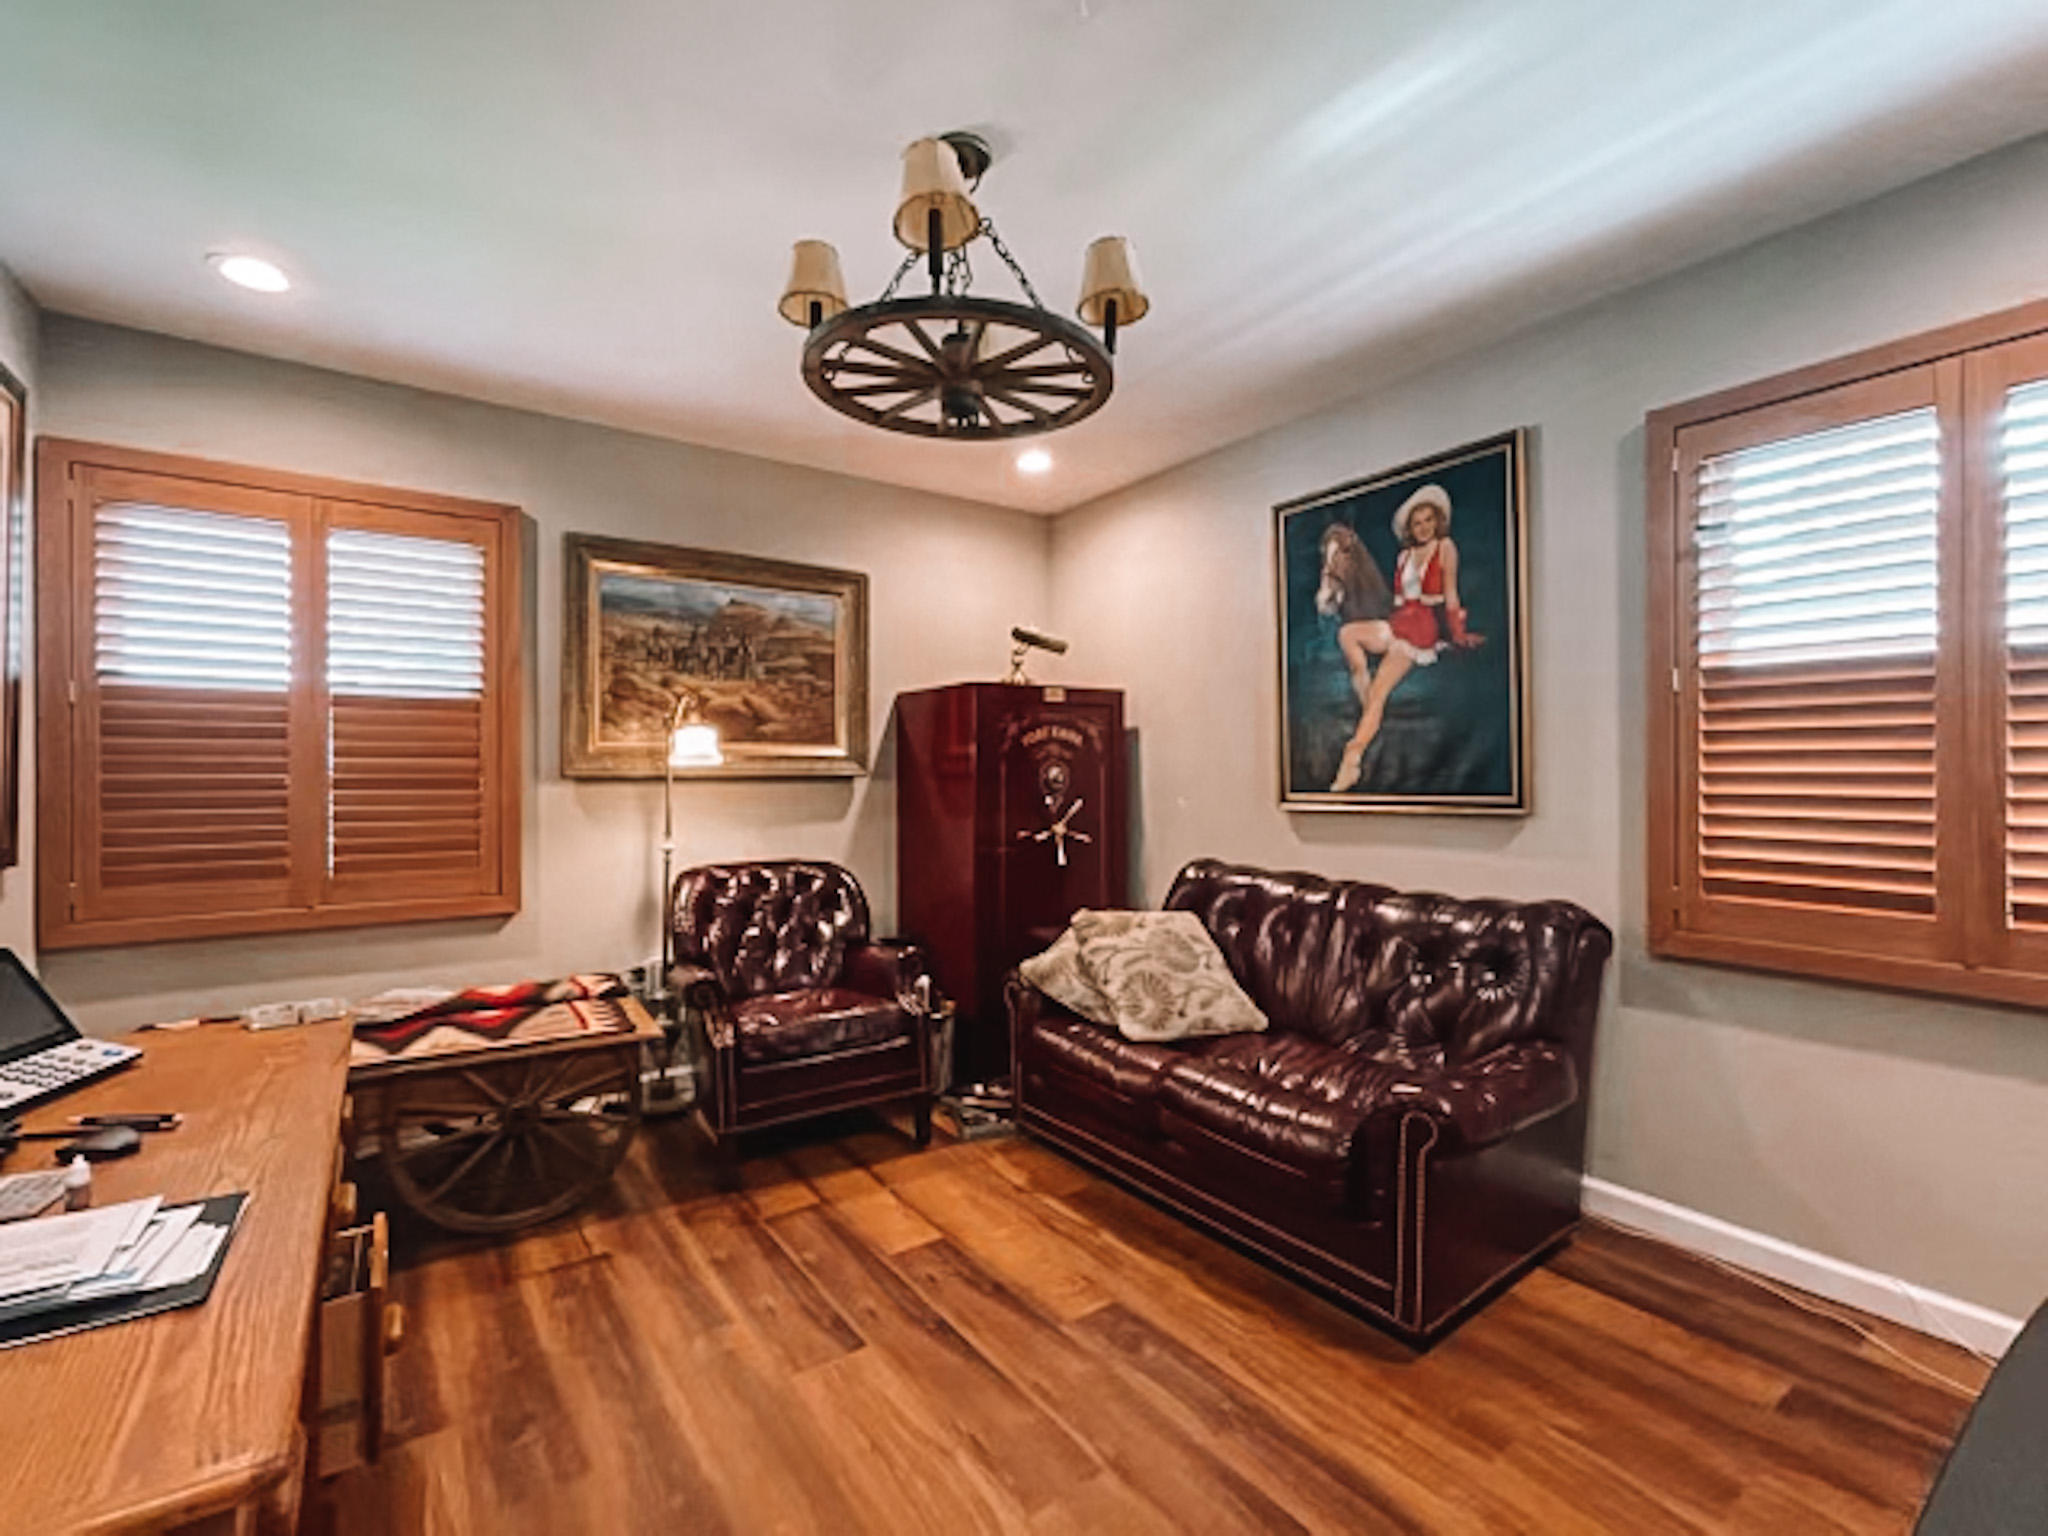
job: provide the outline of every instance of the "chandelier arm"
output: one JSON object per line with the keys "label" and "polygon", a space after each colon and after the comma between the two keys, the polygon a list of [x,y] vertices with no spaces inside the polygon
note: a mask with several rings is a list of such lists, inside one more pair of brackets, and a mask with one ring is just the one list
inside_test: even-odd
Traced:
{"label": "chandelier arm", "polygon": [[903,260],[892,276],[883,293],[880,302],[887,302],[893,299],[902,281],[922,254],[913,249]]}
{"label": "chandelier arm", "polygon": [[1033,306],[1042,310],[1046,307],[1039,297],[1024,270],[1005,245],[991,220],[984,216],[978,233],[987,237],[992,247],[1016,279]]}

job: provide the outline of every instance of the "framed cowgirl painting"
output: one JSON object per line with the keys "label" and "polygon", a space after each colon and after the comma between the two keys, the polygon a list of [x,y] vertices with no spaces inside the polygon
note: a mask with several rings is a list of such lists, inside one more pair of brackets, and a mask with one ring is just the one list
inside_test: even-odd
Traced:
{"label": "framed cowgirl painting", "polygon": [[1527,611],[1526,430],[1516,430],[1275,507],[1279,625],[1281,804],[1299,810],[1527,814],[1530,808]]}

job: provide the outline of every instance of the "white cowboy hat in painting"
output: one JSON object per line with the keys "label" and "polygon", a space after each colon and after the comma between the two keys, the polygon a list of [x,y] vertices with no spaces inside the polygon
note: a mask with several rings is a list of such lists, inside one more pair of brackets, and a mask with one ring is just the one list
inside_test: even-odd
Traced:
{"label": "white cowboy hat in painting", "polygon": [[1392,518],[1392,530],[1398,542],[1406,543],[1410,515],[1417,507],[1433,506],[1439,513],[1439,534],[1449,532],[1452,516],[1452,507],[1448,493],[1439,485],[1432,483],[1415,490],[1402,504]]}

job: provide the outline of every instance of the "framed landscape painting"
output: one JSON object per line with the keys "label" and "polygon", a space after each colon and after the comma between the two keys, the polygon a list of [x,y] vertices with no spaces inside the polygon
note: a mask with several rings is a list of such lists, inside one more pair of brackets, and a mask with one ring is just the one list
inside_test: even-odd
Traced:
{"label": "framed landscape painting", "polygon": [[678,698],[687,693],[701,700],[702,718],[719,728],[725,763],[719,768],[678,769],[679,777],[851,776],[867,769],[867,579],[865,574],[650,543],[569,534],[564,548],[567,579],[563,681],[563,773],[571,777],[661,777],[669,722]]}
{"label": "framed landscape painting", "polygon": [[1296,810],[1524,814],[1530,810],[1527,625],[1526,431],[1517,430],[1275,507],[1279,659],[1281,804]]}

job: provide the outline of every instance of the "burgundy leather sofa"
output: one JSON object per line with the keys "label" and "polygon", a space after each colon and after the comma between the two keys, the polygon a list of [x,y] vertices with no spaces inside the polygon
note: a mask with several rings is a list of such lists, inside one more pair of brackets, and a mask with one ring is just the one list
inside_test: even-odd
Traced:
{"label": "burgundy leather sofa", "polygon": [[1018,1122],[1024,1129],[1128,1182],[1177,1211],[1354,1305],[1414,1343],[1431,1341],[1571,1232],[1577,1221],[1593,1038],[1611,932],[1572,903],[1467,900],[1206,861],[1191,862],[1175,879],[1165,906],[1197,913],[1271,1026],[1268,1032],[1146,1045],[1079,1018],[1012,974],[1008,985]]}
{"label": "burgundy leather sofa", "polygon": [[708,1080],[698,1085],[697,1109],[730,1183],[743,1132],[843,1109],[893,1101],[911,1102],[918,1145],[929,1144],[935,1086],[930,1020],[917,993],[928,963],[918,947],[872,942],[867,898],[850,872],[833,863],[785,860],[702,866],[678,875],[668,904],[675,951],[670,984],[689,1006]]}

